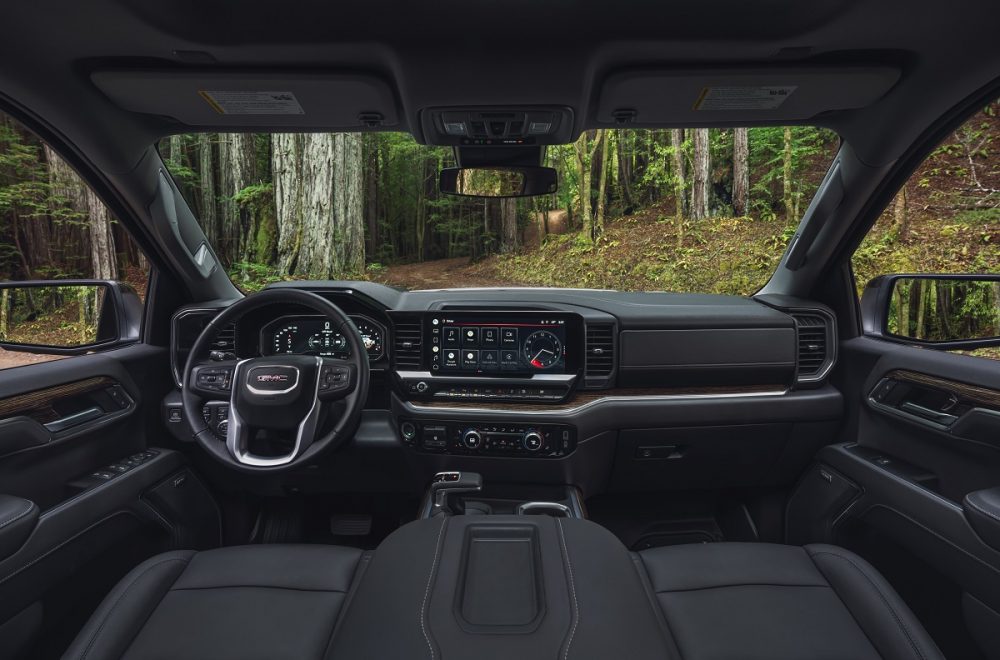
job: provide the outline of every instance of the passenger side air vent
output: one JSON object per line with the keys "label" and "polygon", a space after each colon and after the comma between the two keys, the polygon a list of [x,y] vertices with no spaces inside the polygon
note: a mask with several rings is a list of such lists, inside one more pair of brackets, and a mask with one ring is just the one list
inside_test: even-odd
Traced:
{"label": "passenger side air vent", "polygon": [[609,324],[588,324],[586,330],[586,343],[585,376],[589,378],[605,378],[611,375],[614,369],[614,326]]}
{"label": "passenger side air vent", "polygon": [[797,381],[806,382],[818,380],[825,376],[833,360],[832,345],[832,322],[824,314],[804,312],[791,313],[796,322],[798,338],[797,355]]}
{"label": "passenger side air vent", "polygon": [[422,326],[419,319],[394,320],[394,357],[396,369],[420,369],[422,365]]}
{"label": "passenger side air vent", "polygon": [[211,343],[209,347],[209,351],[218,351],[235,354],[236,350],[236,326],[233,321],[220,329]]}

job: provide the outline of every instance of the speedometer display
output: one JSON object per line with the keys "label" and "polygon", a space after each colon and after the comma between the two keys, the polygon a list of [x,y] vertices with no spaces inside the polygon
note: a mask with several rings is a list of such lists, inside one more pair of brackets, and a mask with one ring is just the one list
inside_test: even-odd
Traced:
{"label": "speedometer display", "polygon": [[[324,317],[316,316],[297,316],[280,318],[265,326],[261,333],[261,353],[265,355],[292,354],[308,354],[326,357],[347,358],[350,352],[346,337],[336,329],[334,323]],[[384,353],[385,331],[381,325],[363,316],[351,316],[350,318],[359,331],[367,353],[371,361],[380,359]]]}

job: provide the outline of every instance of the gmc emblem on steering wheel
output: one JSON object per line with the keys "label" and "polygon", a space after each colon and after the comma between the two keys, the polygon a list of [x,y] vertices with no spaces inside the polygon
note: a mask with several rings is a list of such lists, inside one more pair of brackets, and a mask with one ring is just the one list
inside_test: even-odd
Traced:
{"label": "gmc emblem on steering wheel", "polygon": [[261,383],[282,382],[287,382],[289,379],[286,374],[261,374],[256,376],[256,380]]}

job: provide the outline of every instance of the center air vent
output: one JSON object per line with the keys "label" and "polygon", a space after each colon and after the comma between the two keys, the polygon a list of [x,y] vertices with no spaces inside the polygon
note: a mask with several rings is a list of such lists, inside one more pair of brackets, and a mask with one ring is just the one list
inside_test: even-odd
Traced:
{"label": "center air vent", "polygon": [[586,331],[586,349],[585,374],[587,378],[606,378],[612,374],[614,366],[614,326],[609,324],[594,325],[588,324]]}
{"label": "center air vent", "polygon": [[422,326],[419,319],[395,320],[394,325],[394,357],[396,368],[420,369],[422,365]]}
{"label": "center air vent", "polygon": [[792,314],[797,326],[798,334],[798,357],[797,380],[808,382],[822,378],[832,362],[832,324],[826,316],[817,313],[797,312]]}

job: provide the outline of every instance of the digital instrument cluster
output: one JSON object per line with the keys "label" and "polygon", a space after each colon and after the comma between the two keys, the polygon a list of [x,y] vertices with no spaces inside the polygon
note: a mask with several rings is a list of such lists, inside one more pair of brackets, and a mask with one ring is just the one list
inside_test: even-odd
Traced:
{"label": "digital instrument cluster", "polygon": [[440,375],[504,375],[542,373],[560,374],[567,373],[568,361],[575,361],[568,335],[572,315],[557,313],[542,314],[528,313],[494,314],[457,313],[430,315],[426,321],[429,338],[427,361],[433,373]]}
{"label": "digital instrument cluster", "polygon": [[[261,331],[260,350],[262,355],[297,354],[312,354],[324,357],[346,358],[350,353],[346,337],[338,331],[330,320],[322,316],[290,316],[277,319],[266,325]],[[380,360],[385,354],[386,330],[382,325],[366,317],[352,314],[350,318],[357,328],[362,338],[370,361]]]}

